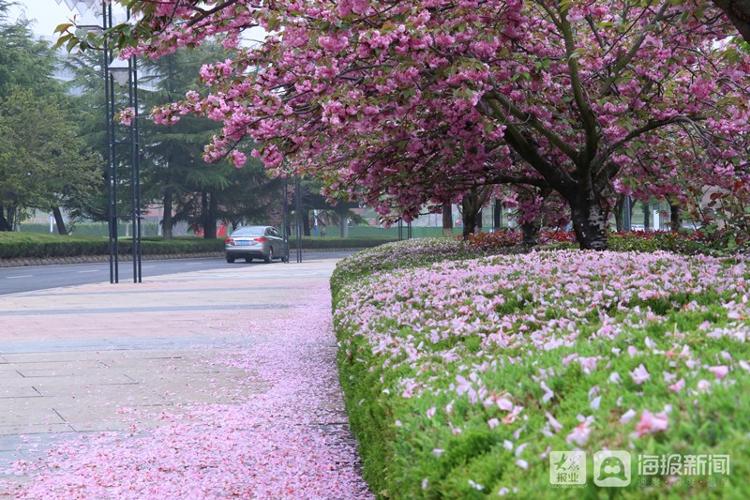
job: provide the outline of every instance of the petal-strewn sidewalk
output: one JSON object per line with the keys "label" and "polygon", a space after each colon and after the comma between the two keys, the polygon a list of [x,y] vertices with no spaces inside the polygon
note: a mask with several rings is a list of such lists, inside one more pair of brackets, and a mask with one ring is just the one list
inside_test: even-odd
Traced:
{"label": "petal-strewn sidewalk", "polygon": [[[331,266],[331,261],[291,266],[240,267],[228,271],[194,273],[153,281],[147,286],[154,299],[191,290],[210,298],[231,281],[237,289],[266,289],[265,302],[278,304],[274,311],[236,308],[219,316],[207,315],[204,326],[207,337],[216,339],[209,347],[192,345],[183,349],[196,357],[206,352],[199,364],[206,369],[202,380],[190,380],[191,385],[203,388],[199,397],[190,392],[182,401],[157,407],[122,404],[117,413],[129,425],[111,432],[75,434],[51,446],[41,457],[15,464],[15,471],[25,479],[0,485],[0,491],[19,498],[204,498],[227,497],[256,498],[371,498],[359,474],[355,445],[348,430],[335,367],[335,344],[330,323],[330,295],[325,277]],[[158,324],[158,313],[148,310],[154,331],[162,339],[170,323]],[[117,290],[99,284],[66,289],[80,293]],[[158,393],[167,399],[179,391],[179,379],[175,390]],[[217,380],[232,372],[235,383]],[[258,294],[245,293],[249,307]],[[127,284],[122,292],[131,293],[138,288]],[[237,381],[238,371],[246,372],[246,378]],[[108,305],[123,303],[109,296]]]}

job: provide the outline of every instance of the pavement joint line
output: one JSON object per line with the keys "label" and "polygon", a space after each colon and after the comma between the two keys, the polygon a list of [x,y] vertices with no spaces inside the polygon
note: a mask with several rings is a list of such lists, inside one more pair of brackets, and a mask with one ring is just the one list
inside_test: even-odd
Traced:
{"label": "pavement joint line", "polygon": [[65,423],[69,425],[70,425],[68,421],[54,408],[52,408],[52,411]]}
{"label": "pavement joint line", "polygon": [[[6,435],[0,434],[0,436],[25,436],[30,437],[44,435],[48,435],[53,434],[55,438],[61,435],[72,434],[76,434],[80,432],[71,430],[69,431],[52,432],[46,431],[36,431],[26,432],[19,434],[8,434]],[[80,431],[83,433],[97,433],[101,431]],[[15,449],[13,450],[0,450],[3,451],[16,451]],[[67,423],[68,427],[71,426]]]}

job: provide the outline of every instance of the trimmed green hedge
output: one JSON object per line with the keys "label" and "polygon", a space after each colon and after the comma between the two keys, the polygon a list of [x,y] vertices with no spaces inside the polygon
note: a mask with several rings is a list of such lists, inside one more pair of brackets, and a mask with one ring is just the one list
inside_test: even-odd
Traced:
{"label": "trimmed green hedge", "polygon": [[[302,249],[333,249],[356,248],[370,248],[394,241],[392,239],[372,238],[306,238],[302,238]],[[297,248],[296,239],[291,238],[289,242],[291,249]]]}
{"label": "trimmed green hedge", "polygon": [[[66,236],[34,234],[26,233],[0,233],[0,258],[8,259],[15,258],[31,258],[72,257],[108,254],[108,242],[106,238],[96,237]],[[171,240],[166,240],[154,238],[145,238],[142,242],[142,250],[144,255],[162,255],[190,253],[218,252],[223,250],[223,240],[206,240],[194,238],[183,238]],[[131,254],[131,239],[120,239],[119,244],[119,250],[122,255]]]}
{"label": "trimmed green hedge", "polygon": [[[72,257],[77,256],[108,255],[108,240],[103,237],[76,236],[72,235],[64,236],[48,234],[9,232],[0,232],[0,259],[24,258]],[[192,237],[180,237],[168,240],[157,237],[144,237],[142,241],[142,250],[144,255],[163,255],[220,252],[224,249],[223,238],[211,240]],[[377,246],[392,240],[366,238],[356,239],[324,238],[302,239],[302,249],[368,248]],[[119,243],[120,254],[127,255],[131,253],[131,238],[120,238]],[[290,248],[296,248],[296,240],[290,240]]]}

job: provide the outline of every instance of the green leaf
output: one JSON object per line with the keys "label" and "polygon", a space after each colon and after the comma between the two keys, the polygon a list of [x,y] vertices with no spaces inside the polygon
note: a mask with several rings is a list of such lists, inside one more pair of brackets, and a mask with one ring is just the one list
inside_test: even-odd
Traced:
{"label": "green leaf", "polygon": [[63,33],[67,31],[70,28],[74,26],[74,24],[70,23],[64,23],[57,25],[54,30],[53,33]]}

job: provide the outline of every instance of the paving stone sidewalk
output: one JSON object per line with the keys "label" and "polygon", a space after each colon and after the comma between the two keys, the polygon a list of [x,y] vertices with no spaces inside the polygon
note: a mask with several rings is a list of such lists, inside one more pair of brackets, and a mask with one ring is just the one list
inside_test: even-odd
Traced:
{"label": "paving stone sidewalk", "polygon": [[0,305],[0,471],[0,496],[24,498],[212,498],[235,495],[250,498],[370,498],[359,474],[355,448],[346,420],[335,371],[335,340],[330,328],[330,301],[327,281],[336,260],[322,259],[301,264],[245,266],[155,277],[142,284],[99,284],[6,295]]}

